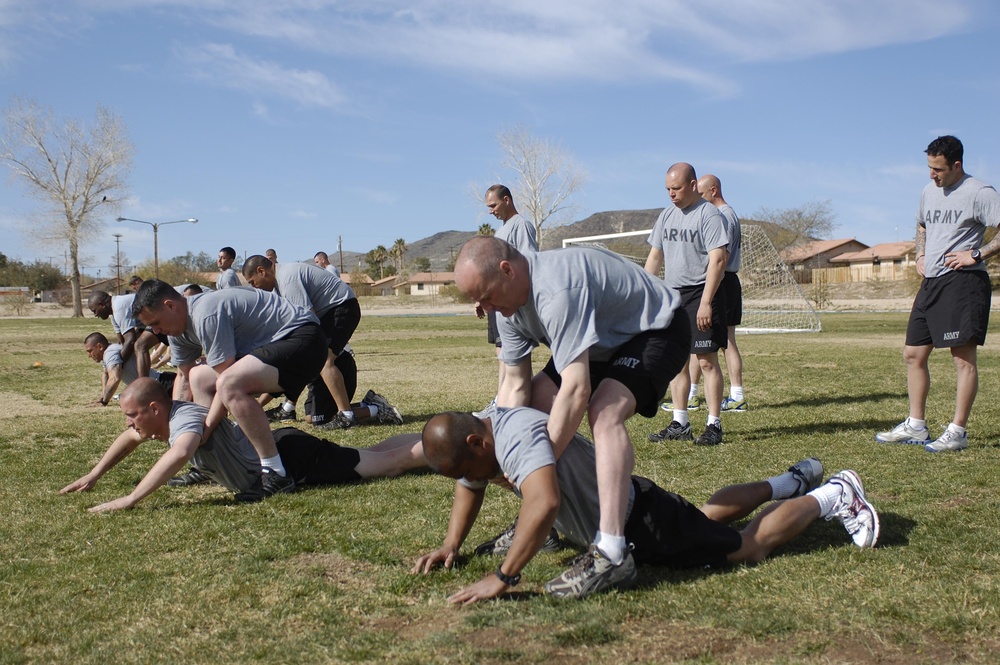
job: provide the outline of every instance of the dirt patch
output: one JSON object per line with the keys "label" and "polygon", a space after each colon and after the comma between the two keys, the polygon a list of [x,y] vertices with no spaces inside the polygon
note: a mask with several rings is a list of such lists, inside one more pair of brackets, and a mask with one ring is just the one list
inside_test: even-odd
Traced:
{"label": "dirt patch", "polygon": [[7,419],[16,417],[26,413],[36,413],[45,411],[46,405],[42,402],[31,398],[19,393],[5,392],[0,392],[0,400],[4,405],[4,409],[0,410],[0,419]]}

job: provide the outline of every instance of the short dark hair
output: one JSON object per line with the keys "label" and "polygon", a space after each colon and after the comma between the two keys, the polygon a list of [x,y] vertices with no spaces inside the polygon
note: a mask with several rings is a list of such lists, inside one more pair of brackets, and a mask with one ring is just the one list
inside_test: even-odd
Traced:
{"label": "short dark hair", "polygon": [[138,316],[141,311],[146,308],[153,308],[159,305],[163,300],[168,299],[179,301],[184,297],[176,291],[171,285],[161,280],[155,279],[151,279],[143,282],[137,291],[135,297],[133,304],[133,314]]}
{"label": "short dark hair", "polygon": [[94,290],[88,298],[88,308],[92,310],[96,306],[100,304],[111,302],[111,295],[104,291],[100,290]]}
{"label": "short dark hair", "polygon": [[949,165],[963,161],[964,153],[964,148],[962,142],[956,137],[949,135],[945,135],[937,138],[930,143],[925,151],[928,156],[944,156]]}
{"label": "short dark hair", "polygon": [[329,257],[327,253],[322,251],[318,251],[314,256],[314,259],[320,257],[321,257],[325,260],[329,261]]}
{"label": "short dark hair", "polygon": [[273,264],[269,259],[261,255],[252,255],[246,259],[242,267],[242,273],[244,277],[248,277],[254,273],[258,267],[262,266],[266,269],[272,268]]}
{"label": "short dark hair", "polygon": [[87,344],[100,343],[104,345],[105,347],[109,345],[109,343],[105,335],[99,332],[93,332],[86,337],[84,341],[85,346]]}
{"label": "short dark hair", "polygon": [[137,275],[133,275],[130,279],[128,283],[130,286],[136,283],[137,282],[141,283],[143,280],[142,276]]}
{"label": "short dark hair", "polygon": [[186,294],[190,291],[193,294],[198,294],[203,293],[203,288],[198,284],[193,283],[186,286],[184,290],[184,294]]}
{"label": "short dark hair", "polygon": [[510,190],[507,186],[500,184],[494,184],[487,189],[486,194],[493,192],[501,199],[505,197],[510,199],[513,203],[513,198]]}
{"label": "short dark hair", "polygon": [[234,248],[227,246],[220,249],[218,253],[223,254],[229,259],[236,259],[236,252]]}

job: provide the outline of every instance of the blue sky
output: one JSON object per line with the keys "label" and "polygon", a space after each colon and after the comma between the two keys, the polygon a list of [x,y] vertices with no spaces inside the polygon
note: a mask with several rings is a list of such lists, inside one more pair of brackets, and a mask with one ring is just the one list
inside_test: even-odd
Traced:
{"label": "blue sky", "polygon": [[[156,222],[198,217],[201,223],[160,228],[160,257],[234,246],[241,255],[275,247],[281,260],[308,260],[317,250],[334,251],[341,235],[345,249],[363,252],[401,237],[411,242],[443,230],[473,230],[492,219],[470,193],[504,177],[495,135],[503,128],[523,126],[537,136],[560,144],[588,174],[576,200],[578,219],[603,210],[655,208],[669,204],[662,181],[667,165],[682,160],[721,177],[726,199],[745,217],[762,207],[785,208],[829,199],[838,221],[835,237],[855,237],[869,244],[912,238],[918,193],[928,179],[923,148],[938,134],[954,133],[966,144],[966,171],[1000,185],[1000,50],[997,46],[1000,5],[989,0],[708,0],[695,3],[676,0],[520,0],[471,2],[456,0],[0,0],[0,104],[7,105],[12,95],[33,98],[62,116],[91,121],[99,104],[123,117],[136,150],[124,216]],[[26,260],[62,255],[62,250],[36,246],[17,225],[36,204],[6,177],[0,179],[0,252]],[[150,227],[115,223],[109,215],[106,234],[85,248],[85,266],[107,268],[116,250],[112,233],[123,232],[122,251],[135,263],[153,255]]]}

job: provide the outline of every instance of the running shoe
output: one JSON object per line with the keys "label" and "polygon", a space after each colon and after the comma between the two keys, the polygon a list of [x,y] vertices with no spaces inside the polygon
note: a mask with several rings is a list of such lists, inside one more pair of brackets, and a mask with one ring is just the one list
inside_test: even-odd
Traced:
{"label": "running shoe", "polygon": [[845,470],[831,476],[829,483],[841,486],[841,495],[832,513],[826,517],[826,520],[836,519],[842,523],[856,545],[860,548],[871,548],[876,544],[880,529],[879,517],[875,509],[866,499],[863,484],[855,471]]}
{"label": "running shoe", "polygon": [[658,432],[649,434],[647,439],[652,442],[660,442],[670,440],[681,440],[688,441],[693,440],[692,429],[690,423],[682,425],[677,421],[672,421],[666,428]]}
{"label": "running shoe", "polygon": [[910,425],[909,417],[902,422],[890,431],[880,432],[875,435],[875,441],[883,443],[911,444],[918,445],[925,445],[931,443],[929,432],[926,426],[919,428],[915,428]]}
{"label": "running shoe", "polygon": [[557,577],[547,582],[544,587],[547,594],[561,598],[581,598],[615,588],[626,588],[634,585],[637,580],[636,566],[630,550],[626,551],[624,560],[618,565],[612,564],[595,545],[591,544],[587,551],[582,554],[573,561],[570,568]]}
{"label": "running shoe", "polygon": [[967,434],[955,432],[947,427],[941,437],[931,443],[926,444],[924,447],[927,452],[932,452],[959,451],[968,448]]}

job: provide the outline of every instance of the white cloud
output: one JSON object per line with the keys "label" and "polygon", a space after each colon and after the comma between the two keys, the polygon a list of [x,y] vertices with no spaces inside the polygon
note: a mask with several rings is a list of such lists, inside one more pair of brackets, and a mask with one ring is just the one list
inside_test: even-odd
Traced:
{"label": "white cloud", "polygon": [[[335,109],[342,106],[346,99],[342,92],[321,73],[313,70],[304,70],[284,67],[276,63],[259,59],[240,53],[232,45],[208,43],[198,47],[177,46],[175,50],[176,55],[188,66],[192,76],[223,86],[267,97],[278,97],[293,101],[303,106]],[[261,104],[256,113],[267,112]]]}

